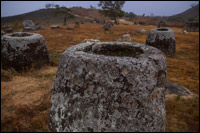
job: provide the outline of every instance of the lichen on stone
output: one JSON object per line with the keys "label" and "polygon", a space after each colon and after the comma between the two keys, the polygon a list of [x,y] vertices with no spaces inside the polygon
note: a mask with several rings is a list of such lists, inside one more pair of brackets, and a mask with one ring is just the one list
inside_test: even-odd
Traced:
{"label": "lichen on stone", "polygon": [[[135,43],[123,42],[95,42],[93,43],[84,43],[73,46],[67,49],[61,56],[60,62],[52,91],[52,100],[51,98],[52,105],[49,118],[49,131],[78,131],[80,132],[91,131],[97,132],[106,131],[165,131],[165,98],[164,91],[165,93],[164,83],[166,79],[167,68],[166,63],[166,59],[162,52],[155,48]],[[122,49],[130,51],[127,53],[122,53],[118,54],[118,49]],[[104,54],[106,49],[111,52],[117,53],[117,54]],[[104,52],[99,52],[103,50]]]}
{"label": "lichen on stone", "polygon": [[159,49],[166,54],[175,54],[176,52],[176,45],[175,36],[173,30],[169,28],[163,27],[158,28],[152,29],[148,35],[147,39],[146,40],[146,45],[152,46],[157,48]]}
{"label": "lichen on stone", "polygon": [[16,32],[14,33],[4,35],[1,39],[2,44],[1,47],[1,52],[2,58],[1,56],[2,62],[2,66],[4,69],[13,68],[20,71],[27,68],[31,67],[31,65],[35,65],[43,63],[49,63],[50,60],[48,50],[45,43],[44,37],[41,35],[36,33]]}

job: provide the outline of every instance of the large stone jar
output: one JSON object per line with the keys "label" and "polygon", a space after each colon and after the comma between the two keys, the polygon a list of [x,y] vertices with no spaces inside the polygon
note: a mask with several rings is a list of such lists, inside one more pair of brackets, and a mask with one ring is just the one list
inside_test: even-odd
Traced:
{"label": "large stone jar", "polygon": [[2,42],[1,47],[1,56],[2,68],[6,69],[9,68],[13,68],[17,70],[18,71],[24,70],[31,67],[39,67],[43,64],[49,63],[50,60],[48,50],[45,43],[44,37],[41,35],[36,33],[16,32],[15,33],[7,34],[2,36],[1,41]]}
{"label": "large stone jar", "polygon": [[146,45],[152,46],[157,48],[164,52],[166,54],[175,54],[176,52],[176,45],[175,36],[173,30],[169,28],[163,27],[159,27],[161,28],[156,28],[151,30],[146,40]]}
{"label": "large stone jar", "polygon": [[49,131],[68,131],[66,132],[77,131],[81,132],[88,131],[150,131],[165,131],[165,96],[164,94],[165,90],[164,85],[167,72],[166,59],[162,52],[155,48],[148,46],[135,43],[123,42],[97,42],[93,43],[84,43],[70,47],[62,54],[56,77],[52,91],[52,95],[51,99],[52,105],[50,110],[49,127]]}

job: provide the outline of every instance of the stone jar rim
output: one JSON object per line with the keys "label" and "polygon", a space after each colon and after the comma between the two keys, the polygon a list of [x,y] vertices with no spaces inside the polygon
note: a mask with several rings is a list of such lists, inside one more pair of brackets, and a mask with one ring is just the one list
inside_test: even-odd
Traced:
{"label": "stone jar rim", "polygon": [[[43,36],[37,33],[23,32],[13,32],[15,33],[10,33],[3,36],[4,38],[9,39],[14,39],[16,40],[21,39],[19,40],[24,39],[31,39],[43,37]],[[17,36],[18,35],[20,36]]]}
{"label": "stone jar rim", "polygon": [[158,27],[160,28],[156,28],[152,29],[152,31],[157,32],[173,32],[173,30],[169,28],[165,27]]}
{"label": "stone jar rim", "polygon": [[[138,43],[132,42],[92,42],[90,43],[83,43],[72,46],[66,50],[65,51],[62,55],[67,55],[76,56],[78,59],[81,55],[81,58],[88,59],[101,59],[106,61],[107,60],[117,60],[121,62],[133,61],[136,62],[140,60],[147,59],[153,59],[157,60],[157,57],[161,58],[165,58],[165,56],[163,53],[163,52],[156,48],[146,45]],[[124,45],[124,46],[136,48],[140,49],[142,52],[135,56],[137,57],[123,56],[113,56],[98,54],[93,53],[92,50],[96,50],[97,49],[104,45],[108,45],[119,46],[119,47]]]}

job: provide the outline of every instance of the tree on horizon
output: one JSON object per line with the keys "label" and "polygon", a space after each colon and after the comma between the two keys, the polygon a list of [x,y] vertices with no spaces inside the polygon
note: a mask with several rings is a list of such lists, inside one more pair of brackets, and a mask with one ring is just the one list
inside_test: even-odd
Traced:
{"label": "tree on horizon", "polygon": [[72,14],[70,9],[64,6],[60,7],[59,5],[55,5],[56,10],[55,13],[56,14],[63,14],[64,16],[64,20],[63,25],[66,25],[66,20],[69,18],[74,18],[74,15]]}
{"label": "tree on horizon", "polygon": [[105,16],[110,17],[112,19],[116,20],[116,18],[121,17],[123,17],[125,14],[125,12],[121,9],[125,3],[125,1],[100,1],[98,5],[98,6],[102,8],[102,10],[100,10],[100,13]]}

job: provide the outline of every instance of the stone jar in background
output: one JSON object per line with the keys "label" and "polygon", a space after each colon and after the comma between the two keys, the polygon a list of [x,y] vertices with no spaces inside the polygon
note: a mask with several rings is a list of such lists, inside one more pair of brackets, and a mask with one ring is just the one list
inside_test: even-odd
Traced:
{"label": "stone jar in background", "polygon": [[156,28],[151,30],[146,40],[146,45],[152,46],[157,48],[164,52],[166,54],[175,54],[176,52],[176,45],[175,36],[173,30],[169,28],[163,27],[159,27],[161,28]]}
{"label": "stone jar in background", "polygon": [[45,43],[44,37],[41,35],[36,33],[16,32],[15,33],[7,34],[2,36],[1,41],[2,42],[1,47],[1,56],[2,68],[4,69],[13,68],[18,71],[24,70],[26,69],[34,66],[37,67],[41,66],[43,64],[48,64],[50,61],[48,50]]}
{"label": "stone jar in background", "polygon": [[30,31],[35,30],[35,25],[32,20],[24,20],[23,23],[23,31]]}
{"label": "stone jar in background", "polygon": [[159,21],[157,26],[158,28],[161,27],[166,27],[166,22],[164,20],[160,20],[162,21]]}
{"label": "stone jar in background", "polygon": [[56,77],[52,91],[51,101],[52,105],[50,110],[49,123],[49,131],[64,131],[68,132],[77,131],[81,132],[92,131],[97,132],[104,131],[108,132],[115,131],[121,132],[136,131],[165,131],[165,90],[164,85],[167,73],[166,58],[160,50],[149,46],[135,43],[123,42],[95,42],[91,43],[84,43],[70,47],[61,56],[60,63],[57,72]]}
{"label": "stone jar in background", "polygon": [[3,29],[5,33],[12,33],[13,31],[13,29],[14,28],[10,27],[10,25],[5,24],[4,26],[3,24]]}
{"label": "stone jar in background", "polygon": [[184,25],[183,30],[187,30],[189,32],[199,32],[199,22],[194,22],[186,21]]}

